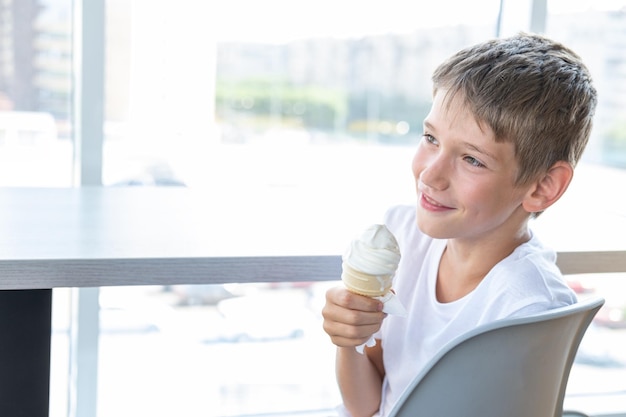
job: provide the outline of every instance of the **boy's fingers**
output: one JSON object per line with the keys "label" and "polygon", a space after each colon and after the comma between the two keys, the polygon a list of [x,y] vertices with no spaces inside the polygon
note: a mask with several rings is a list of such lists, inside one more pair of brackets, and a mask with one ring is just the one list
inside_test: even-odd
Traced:
{"label": "boy's fingers", "polygon": [[335,287],[327,292],[327,300],[348,309],[370,312],[380,312],[383,308],[383,303],[379,300],[350,292],[345,287]]}
{"label": "boy's fingers", "polygon": [[366,342],[380,327],[380,323],[358,326],[347,325],[343,323],[333,322],[324,322],[324,331],[330,336],[333,343],[338,346],[357,346]]}

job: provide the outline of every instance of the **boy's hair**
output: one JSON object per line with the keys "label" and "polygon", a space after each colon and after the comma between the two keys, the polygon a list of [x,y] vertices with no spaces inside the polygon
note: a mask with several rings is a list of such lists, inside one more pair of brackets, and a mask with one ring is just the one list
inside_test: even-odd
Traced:
{"label": "boy's hair", "polygon": [[505,39],[495,39],[461,50],[444,62],[434,71],[432,79],[434,91],[447,90],[447,100],[460,93],[479,123],[485,123],[494,131],[497,141],[511,141],[514,145],[519,168],[516,184],[527,184],[558,161],[566,161],[575,167],[589,139],[597,97],[589,72],[577,54],[561,44],[538,35],[524,33]]}

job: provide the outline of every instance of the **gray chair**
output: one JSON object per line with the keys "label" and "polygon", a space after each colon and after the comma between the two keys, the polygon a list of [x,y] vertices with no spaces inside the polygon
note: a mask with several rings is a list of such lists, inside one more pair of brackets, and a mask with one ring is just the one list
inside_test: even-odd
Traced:
{"label": "gray chair", "polygon": [[479,327],[459,337],[447,345],[414,380],[404,393],[389,417],[562,417],[565,391],[570,371],[581,340],[594,316],[604,303],[604,298],[594,297],[569,306],[528,317],[502,320]]}

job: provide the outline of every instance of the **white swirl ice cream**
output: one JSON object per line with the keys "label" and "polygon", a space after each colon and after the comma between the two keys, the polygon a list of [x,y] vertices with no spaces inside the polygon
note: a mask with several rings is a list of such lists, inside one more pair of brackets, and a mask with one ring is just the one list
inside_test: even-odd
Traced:
{"label": "white swirl ice cream", "polygon": [[392,281],[399,263],[401,256],[398,244],[393,234],[383,225],[375,224],[366,229],[359,238],[352,241],[348,251],[344,254],[342,268],[342,280],[349,290],[359,294],[374,297],[384,296],[390,292]]}

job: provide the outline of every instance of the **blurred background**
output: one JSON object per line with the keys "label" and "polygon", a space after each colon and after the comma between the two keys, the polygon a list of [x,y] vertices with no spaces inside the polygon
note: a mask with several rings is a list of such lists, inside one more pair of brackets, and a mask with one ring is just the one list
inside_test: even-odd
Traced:
{"label": "blurred background", "polygon": [[[235,206],[250,205],[249,192],[278,192],[287,199],[303,196],[323,208],[348,202],[359,208],[357,219],[376,223],[389,205],[414,201],[410,163],[431,99],[430,73],[446,57],[469,44],[522,31],[542,32],[570,46],[584,58],[594,78],[600,99],[592,138],[566,203],[589,209],[589,218],[570,216],[566,207],[544,217],[558,225],[546,231],[546,240],[558,250],[563,239],[586,250],[600,249],[606,242],[587,241],[583,232],[572,235],[561,231],[587,227],[606,229],[606,241],[625,242],[596,217],[598,201],[618,218],[626,218],[626,199],[620,187],[626,177],[626,2],[613,0],[445,1],[412,4],[405,1],[336,1],[232,0],[225,2],[185,0],[0,0],[0,187],[151,186],[191,187],[205,191],[208,201]],[[324,291],[336,282],[297,282],[276,284],[116,287],[93,289],[54,289],[51,400],[51,417],[196,416],[329,416],[340,401],[334,378],[334,348],[320,327]],[[608,300],[586,336],[569,383],[566,405],[597,416],[626,415],[626,276],[570,276],[570,284],[582,296],[599,293]],[[77,321],[99,330],[92,350],[97,353],[90,384],[75,386],[75,358],[85,353],[73,343]],[[76,305],[81,298],[96,304],[96,316],[78,314]],[[84,400],[90,415],[78,413]],[[300,213],[283,213],[296,221]],[[277,199],[275,210],[285,210]]]}

